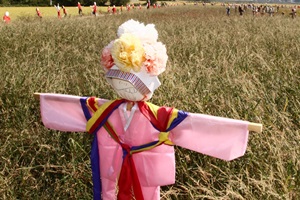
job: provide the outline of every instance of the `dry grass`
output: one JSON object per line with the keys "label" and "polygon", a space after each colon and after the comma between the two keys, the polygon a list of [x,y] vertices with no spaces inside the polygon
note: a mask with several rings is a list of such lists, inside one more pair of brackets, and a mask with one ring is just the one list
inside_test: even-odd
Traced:
{"label": "dry grass", "polygon": [[158,30],[160,42],[166,43],[169,57],[168,70],[159,77],[163,85],[155,92],[152,102],[158,105],[166,105],[196,113],[203,113],[263,123],[264,129],[262,134],[251,133],[246,155],[231,162],[226,162],[176,147],[177,171],[176,185],[162,187],[162,199],[285,199],[296,200],[300,195],[300,123],[300,55],[300,17],[293,20],[287,16],[263,17],[252,18],[251,14],[241,17],[233,15],[229,17],[225,17],[225,8],[219,7],[186,6],[151,10],[147,12],[132,12],[115,16],[72,18],[66,20],[29,18],[17,20],[9,25],[0,24],[0,75],[2,81],[0,91],[0,199],[92,199],[92,186],[89,156],[91,137],[84,133],[66,133],[48,130],[41,124],[39,112],[39,103],[33,99],[33,92],[50,92],[80,95],[93,95],[111,100],[117,97],[105,81],[99,62],[101,49],[116,37],[117,26],[131,18],[147,23],[155,23]]}

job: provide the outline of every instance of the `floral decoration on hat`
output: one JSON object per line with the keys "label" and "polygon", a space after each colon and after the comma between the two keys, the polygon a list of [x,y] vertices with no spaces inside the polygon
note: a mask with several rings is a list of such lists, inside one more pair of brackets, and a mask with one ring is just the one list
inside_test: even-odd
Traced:
{"label": "floral decoration on hat", "polygon": [[147,72],[150,76],[156,76],[160,74],[165,71],[168,58],[166,51],[166,47],[161,42],[157,42],[158,36],[157,31],[154,26],[154,24],[149,24],[145,26],[144,24],[133,20],[129,20],[121,25],[118,29],[118,38],[111,42],[103,49],[101,59],[101,63],[106,71],[115,65],[122,71],[127,72],[138,72],[143,71]]}

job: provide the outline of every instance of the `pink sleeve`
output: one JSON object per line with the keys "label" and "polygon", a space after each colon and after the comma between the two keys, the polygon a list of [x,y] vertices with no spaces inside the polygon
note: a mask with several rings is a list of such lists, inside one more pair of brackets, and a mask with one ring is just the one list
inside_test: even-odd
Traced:
{"label": "pink sleeve", "polygon": [[248,126],[249,122],[245,121],[200,114],[189,113],[186,119],[181,122],[178,126],[174,128],[171,132],[170,138],[174,144],[197,152],[228,161],[239,157],[244,155],[247,146],[248,136]]}
{"label": "pink sleeve", "polygon": [[[43,124],[48,128],[61,131],[71,131],[86,132],[86,123],[87,121],[85,117],[81,106],[80,99],[81,97],[77,96],[58,94],[41,93],[40,96],[40,105],[42,120]],[[103,104],[107,100],[99,99],[99,105]]]}

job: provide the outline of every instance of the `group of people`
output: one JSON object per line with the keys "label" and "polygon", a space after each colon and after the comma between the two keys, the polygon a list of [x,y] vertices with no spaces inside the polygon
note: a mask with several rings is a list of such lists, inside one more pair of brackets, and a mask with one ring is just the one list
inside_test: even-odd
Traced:
{"label": "group of people", "polygon": [[[258,5],[260,6],[253,4],[238,4],[240,5],[234,4],[230,4],[226,5],[226,13],[229,17],[231,8],[233,8],[235,11],[236,14],[238,12],[240,16],[243,16],[244,14],[247,10],[251,10],[253,16],[268,14],[270,16],[274,16],[274,14],[279,12],[280,6],[274,5],[275,6],[267,5]],[[292,7],[290,15],[294,18],[296,17],[296,6],[292,6]],[[283,12],[280,14],[284,15],[285,13]],[[225,4],[222,4],[222,6],[225,6]]]}
{"label": "group of people", "polygon": [[[235,13],[239,13],[240,17],[241,15],[242,17],[247,10],[251,10],[254,17],[255,16],[259,14],[261,15],[268,14],[271,16],[275,15],[274,14],[279,12],[279,6],[264,5],[246,4],[226,4],[224,3],[220,5],[226,7],[226,12],[227,16],[230,16],[231,12],[231,8],[234,9]],[[65,6],[60,7],[58,2],[58,4],[54,6],[57,12],[57,16],[60,20],[62,18],[61,11],[62,10],[64,18],[68,16],[67,8],[66,10]],[[124,9],[123,4],[118,11],[115,5],[111,6],[113,7],[108,6],[107,11],[110,14],[115,14],[119,12],[122,12]],[[91,14],[95,16],[99,15],[98,14],[97,5],[95,1],[94,4],[89,7],[92,9]],[[6,11],[3,17],[4,24],[5,23],[10,23],[11,19],[8,11]],[[291,13],[289,13],[293,19],[294,17],[295,19],[297,11],[296,10],[297,6],[292,6]],[[80,2],[79,1],[77,5],[78,9],[78,13],[81,17],[83,15],[83,11],[82,6]],[[125,8],[128,12],[132,9],[136,9],[134,4],[127,4]],[[36,8],[36,15],[40,18],[42,18],[42,14],[39,8]],[[150,0],[147,0],[146,7],[148,10],[151,6]],[[162,6],[159,4],[152,4],[153,9],[154,8],[159,8]],[[138,9],[142,9],[141,3],[140,5],[139,3],[138,8]],[[207,4],[203,3],[203,7]],[[283,15],[286,13],[282,12],[281,14]],[[214,5],[216,4],[211,4]]]}
{"label": "group of people", "polygon": [[[56,7],[56,5],[53,6],[56,8],[57,12],[58,18],[61,19],[61,9],[59,5],[59,2]],[[63,12],[65,18],[66,16],[67,18],[67,9],[63,6],[62,7]]]}
{"label": "group of people", "polygon": [[[59,3],[56,5],[54,5],[55,9],[56,9],[58,18],[61,19],[61,8],[62,8],[64,16],[65,17],[67,17],[68,13],[67,15],[67,10],[64,6],[60,7],[59,4]],[[39,18],[42,18],[42,14],[40,10],[38,9],[40,8],[36,8],[36,13]]]}
{"label": "group of people", "polygon": [[[116,14],[118,11],[117,9],[115,5],[114,4],[112,8],[109,6],[108,5],[107,12],[109,13]],[[126,6],[126,10],[129,11],[132,9],[136,9],[136,6],[133,4],[127,4]],[[160,4],[153,4],[153,6],[152,4],[153,8],[160,8]],[[151,5],[149,0],[147,4],[146,3],[146,8],[149,9]],[[121,4],[120,9],[119,11],[121,12],[125,11],[124,10],[123,4],[122,6]],[[140,11],[142,9],[142,5],[140,4],[139,3],[137,7]]]}
{"label": "group of people", "polygon": [[[57,13],[57,17],[60,19],[62,18],[61,11],[62,10],[64,18],[68,16],[68,14],[67,10],[65,6],[60,7],[59,2],[58,4],[53,6],[55,7]],[[98,11],[96,2],[94,2],[94,4],[90,6],[92,10],[91,13],[92,15],[97,16],[98,14],[97,10]],[[8,24],[11,20],[10,16],[8,11],[6,11],[3,17],[3,21]],[[114,6],[113,4],[112,9],[109,5],[107,10],[108,12],[109,13],[116,14],[118,11],[115,5]],[[82,6],[80,2],[79,1],[77,5],[78,9],[78,13],[81,17],[83,15],[83,11]],[[135,9],[135,5],[133,4],[127,4],[126,6],[126,10],[129,11],[132,9]],[[38,7],[34,10],[36,10],[36,14],[40,19],[42,18],[42,14],[39,8]],[[151,5],[150,2],[150,0],[148,0],[147,3],[147,9],[149,9]],[[152,4],[153,8],[160,7],[160,5],[158,4]],[[123,5],[121,6],[119,11],[122,12],[123,10]],[[140,9],[142,9],[142,7],[140,3],[138,7]]]}
{"label": "group of people", "polygon": [[[97,16],[98,14],[97,4],[95,1],[94,4],[90,6],[92,10],[91,13],[92,15]],[[113,7],[108,6],[107,11],[109,13],[116,14],[118,10],[117,9],[115,5],[111,6]],[[80,2],[79,1],[77,5],[78,9],[78,13],[81,17],[83,15],[83,11],[82,6]],[[56,5],[58,6],[54,5],[55,9],[56,7],[58,17],[60,20],[61,16],[61,10],[59,6],[59,4]],[[126,6],[126,10],[129,11],[132,9],[135,9],[135,5],[133,4],[127,4]],[[65,7],[63,5],[62,7],[65,18],[67,15],[67,11]],[[151,3],[150,5],[150,0],[148,0],[147,3],[147,7],[149,10]],[[153,8],[160,7],[160,5],[154,4],[153,3]],[[38,7],[37,10],[37,14],[40,18],[41,15],[39,10],[39,14],[38,12]],[[120,6],[120,10],[122,13],[123,9],[123,5]],[[143,9],[142,8],[141,4],[138,5],[139,9]]]}
{"label": "group of people", "polygon": [[[121,5],[119,11],[114,4],[112,7],[108,6],[107,9],[107,13],[111,14],[115,14],[119,12],[123,12],[124,10],[125,9],[128,11],[132,10],[130,9],[134,9],[138,8],[140,11],[142,8],[142,6],[139,2],[138,6],[137,6],[134,4],[127,4],[125,8],[123,5]],[[152,7],[155,8],[159,8],[162,6],[159,4],[154,4],[156,3],[152,4]],[[148,0],[146,6],[146,7],[148,10],[151,6],[150,0]]]}

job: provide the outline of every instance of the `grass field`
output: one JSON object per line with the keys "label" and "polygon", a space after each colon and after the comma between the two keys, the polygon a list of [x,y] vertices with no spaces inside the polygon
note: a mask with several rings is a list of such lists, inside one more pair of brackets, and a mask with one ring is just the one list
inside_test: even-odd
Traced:
{"label": "grass field", "polygon": [[[0,7],[0,13],[3,16],[6,11],[8,11],[12,20],[16,20],[24,18],[33,17],[37,17],[36,11],[36,7]],[[52,18],[57,17],[57,12],[54,6],[52,7],[39,7],[40,10],[43,18]],[[73,7],[66,7],[68,15],[68,18],[78,16],[78,10],[77,5]],[[86,16],[91,16],[91,11],[92,11],[91,7],[86,6],[84,7],[83,5],[83,15]],[[99,5],[98,10],[98,14],[104,16],[102,15],[108,14],[107,11],[107,7],[100,7]],[[287,13],[289,13],[291,4],[289,6],[288,4],[284,6],[287,8],[282,8],[281,11],[283,11]],[[146,10],[145,3],[144,1],[138,1],[143,5],[142,10],[144,11]],[[179,1],[175,2],[181,7],[184,3]],[[123,7],[123,11],[127,12],[125,7]],[[61,15],[63,18],[63,12],[61,8]],[[117,7],[118,12],[120,12],[120,7]],[[135,11],[140,11],[136,6]],[[169,5],[174,5],[176,4],[171,2]],[[187,5],[192,5],[192,3],[187,3]],[[220,4],[216,4],[219,5],[215,7],[220,7]],[[259,5],[261,4],[256,4]]]}
{"label": "grass field", "polygon": [[[20,18],[29,17],[37,17],[36,11],[36,7],[0,7],[0,13],[3,14],[7,11],[9,12],[12,20],[16,20]],[[53,17],[51,18],[57,17],[57,12],[55,8],[56,7],[39,7],[40,11],[41,11],[42,17],[46,18]],[[77,16],[78,16],[78,10],[77,6],[73,6],[75,7],[66,7],[68,15],[68,17]],[[83,7],[83,14],[87,16],[91,15],[91,13],[92,9],[89,7]],[[101,12],[107,12],[107,7],[100,7],[97,9]],[[61,16],[63,16],[63,12],[61,8]]]}
{"label": "grass field", "polygon": [[[46,129],[41,122],[39,111],[39,102],[33,98],[33,92],[49,92],[88,96],[95,96],[107,99],[113,99],[118,97],[105,81],[100,63],[100,56],[102,48],[115,38],[117,27],[129,19],[135,19],[145,23],[154,23],[159,33],[159,40],[166,44],[169,59],[166,72],[158,76],[163,84],[155,93],[150,102],[159,105],[173,106],[186,111],[258,122],[264,125],[263,134],[251,133],[246,153],[242,158],[227,162],[176,147],[176,184],[161,188],[161,199],[200,199],[211,200],[244,199],[297,200],[300,196],[300,122],[300,58],[300,18],[292,19],[286,15],[277,14],[273,17],[263,16],[253,17],[249,11],[242,18],[233,12],[230,18],[226,16],[224,7],[200,6],[181,6],[150,10],[142,12],[127,12],[120,15],[106,15],[102,17],[71,17],[64,20],[56,20],[54,7],[53,16],[40,20],[35,17],[20,18],[7,25],[0,23],[0,76],[2,81],[0,90],[0,199],[92,199],[92,184],[89,155],[92,137],[85,133],[67,133]],[[32,7],[31,14],[35,16],[35,11]]]}
{"label": "grass field", "polygon": [[[16,20],[24,18],[33,17],[37,17],[36,11],[36,7],[0,7],[0,15],[2,15],[3,16],[6,11],[8,11],[12,20]],[[57,13],[56,9],[53,5],[52,7],[39,7],[40,12],[41,10],[42,17],[47,18],[52,18],[57,17]],[[71,7],[66,7],[67,12],[68,14],[68,18],[78,16],[78,9],[76,4],[75,6]],[[88,6],[82,6],[83,14],[85,16],[91,16],[92,8]],[[107,11],[108,7],[106,6],[99,6],[97,7],[98,11],[98,15],[101,15],[108,14]],[[146,1],[136,1],[135,4],[139,3],[144,6],[141,8],[146,11],[146,9],[145,5]],[[121,8],[117,6],[117,11],[120,12]],[[123,6],[123,11],[126,11],[126,6]],[[61,15],[63,18],[63,11],[61,8]],[[181,2],[176,2],[180,5],[184,4]],[[137,10],[138,10],[136,6],[135,8]],[[60,7],[62,6],[61,4]]]}

